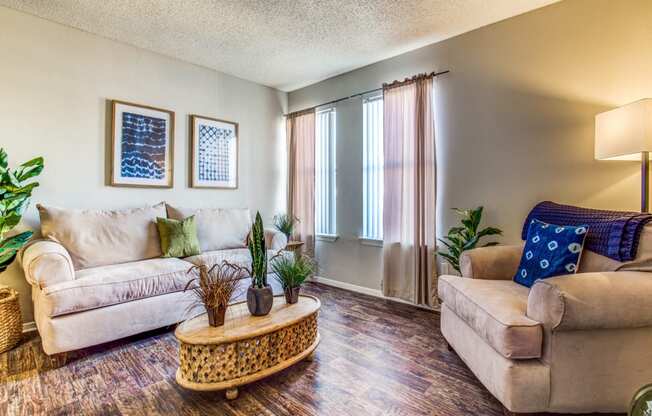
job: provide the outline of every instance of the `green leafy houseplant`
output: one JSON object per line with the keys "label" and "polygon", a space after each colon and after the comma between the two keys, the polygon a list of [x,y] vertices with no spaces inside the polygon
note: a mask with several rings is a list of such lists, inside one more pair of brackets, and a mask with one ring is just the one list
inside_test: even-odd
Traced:
{"label": "green leafy houseplant", "polygon": [[296,225],[299,221],[297,217],[287,214],[279,214],[274,217],[274,224],[275,228],[286,236],[289,241]]}
{"label": "green leafy houseplant", "polygon": [[8,156],[5,150],[0,147],[0,272],[4,271],[14,259],[20,248],[24,246],[34,233],[27,231],[5,238],[6,233],[13,229],[20,221],[24,212],[28,205],[33,189],[39,186],[38,182],[27,182],[31,179],[39,175],[44,167],[43,157],[37,157],[22,164],[13,170],[8,167]]}
{"label": "green leafy houseplant", "polygon": [[[475,248],[482,237],[494,235],[502,235],[502,231],[494,227],[489,227],[479,230],[479,226],[482,218],[483,207],[481,206],[475,209],[464,209],[452,208],[461,217],[461,226],[452,227],[445,237],[438,239],[443,245],[447,247],[448,252],[437,251],[456,271],[460,272],[459,259],[462,252],[468,250]],[[497,242],[490,242],[483,245],[488,246],[498,245]]]}
{"label": "green leafy houseplant", "polygon": [[282,285],[287,303],[292,304],[297,302],[300,288],[307,278],[313,274],[315,269],[315,263],[310,257],[300,254],[296,254],[292,256],[280,256],[273,259],[272,264],[272,268],[276,280]]}

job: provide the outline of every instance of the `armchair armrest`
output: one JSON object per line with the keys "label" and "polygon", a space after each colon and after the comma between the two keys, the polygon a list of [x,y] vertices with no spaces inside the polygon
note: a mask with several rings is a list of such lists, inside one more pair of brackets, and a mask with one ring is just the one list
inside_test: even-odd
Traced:
{"label": "armchair armrest", "polygon": [[273,229],[265,229],[264,231],[266,243],[266,248],[273,250],[281,250],[285,248],[288,242],[287,238],[284,234],[277,230]]}
{"label": "armchair armrest", "polygon": [[560,276],[538,281],[532,286],[528,299],[527,316],[543,324],[545,328],[556,331],[634,328],[652,326],[652,273],[646,272],[625,271],[621,272],[594,272]]}
{"label": "armchair armrest", "polygon": [[73,280],[75,279],[75,273],[73,264],[70,256],[67,250],[60,244],[51,240],[36,240],[25,247],[22,251],[20,257],[20,262],[22,266],[27,280],[30,284],[43,288],[56,283]]}
{"label": "armchair armrest", "polygon": [[511,280],[516,273],[520,262],[524,244],[517,245],[505,245],[485,247],[464,251],[461,255],[459,260],[461,272],[463,277],[479,279],[496,280]]}

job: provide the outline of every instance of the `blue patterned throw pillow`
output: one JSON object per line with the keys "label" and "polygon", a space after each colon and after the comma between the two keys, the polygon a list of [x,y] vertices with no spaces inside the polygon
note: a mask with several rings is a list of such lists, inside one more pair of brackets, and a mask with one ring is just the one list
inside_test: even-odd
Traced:
{"label": "blue patterned throw pillow", "polygon": [[561,226],[542,222],[534,219],[528,227],[527,238],[518,270],[513,280],[527,287],[531,287],[536,280],[560,275],[576,273],[578,267],[586,235],[588,230],[588,226]]}

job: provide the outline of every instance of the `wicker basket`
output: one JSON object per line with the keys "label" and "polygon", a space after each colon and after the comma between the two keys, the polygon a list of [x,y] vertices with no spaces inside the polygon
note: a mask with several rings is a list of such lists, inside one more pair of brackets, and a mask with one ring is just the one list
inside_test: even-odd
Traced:
{"label": "wicker basket", "polygon": [[22,335],[22,324],[18,294],[15,290],[8,288],[0,288],[0,353],[10,350],[20,342]]}

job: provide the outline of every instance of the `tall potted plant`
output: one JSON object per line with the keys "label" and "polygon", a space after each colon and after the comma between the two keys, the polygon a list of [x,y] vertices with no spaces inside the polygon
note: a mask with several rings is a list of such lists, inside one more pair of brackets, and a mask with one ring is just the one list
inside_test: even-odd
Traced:
{"label": "tall potted plant", "polygon": [[253,226],[249,235],[248,247],[251,255],[251,266],[250,275],[252,279],[252,284],[247,291],[247,303],[250,313],[255,316],[260,316],[267,315],[271,310],[273,303],[273,294],[271,286],[267,283],[267,253],[265,239],[263,222],[260,213],[257,212]]}
{"label": "tall potted plant", "polygon": [[5,235],[19,223],[24,212],[28,205],[33,189],[39,186],[38,182],[27,182],[31,179],[39,175],[44,167],[43,157],[37,157],[22,164],[13,170],[8,167],[8,155],[4,149],[0,147],[0,272],[4,271],[14,259],[17,253],[33,235],[32,231],[25,231],[5,239]]}
{"label": "tall potted plant", "polygon": [[[6,234],[18,224],[29,202],[33,189],[39,186],[38,182],[27,182],[41,173],[43,169],[43,158],[39,157],[24,163],[12,170],[8,166],[8,155],[4,149],[0,147],[0,273],[6,270],[16,256],[17,252],[26,244],[33,234],[30,230],[5,238]],[[9,350],[20,342],[22,335],[22,325],[18,294],[13,288],[0,288],[0,353]]]}

